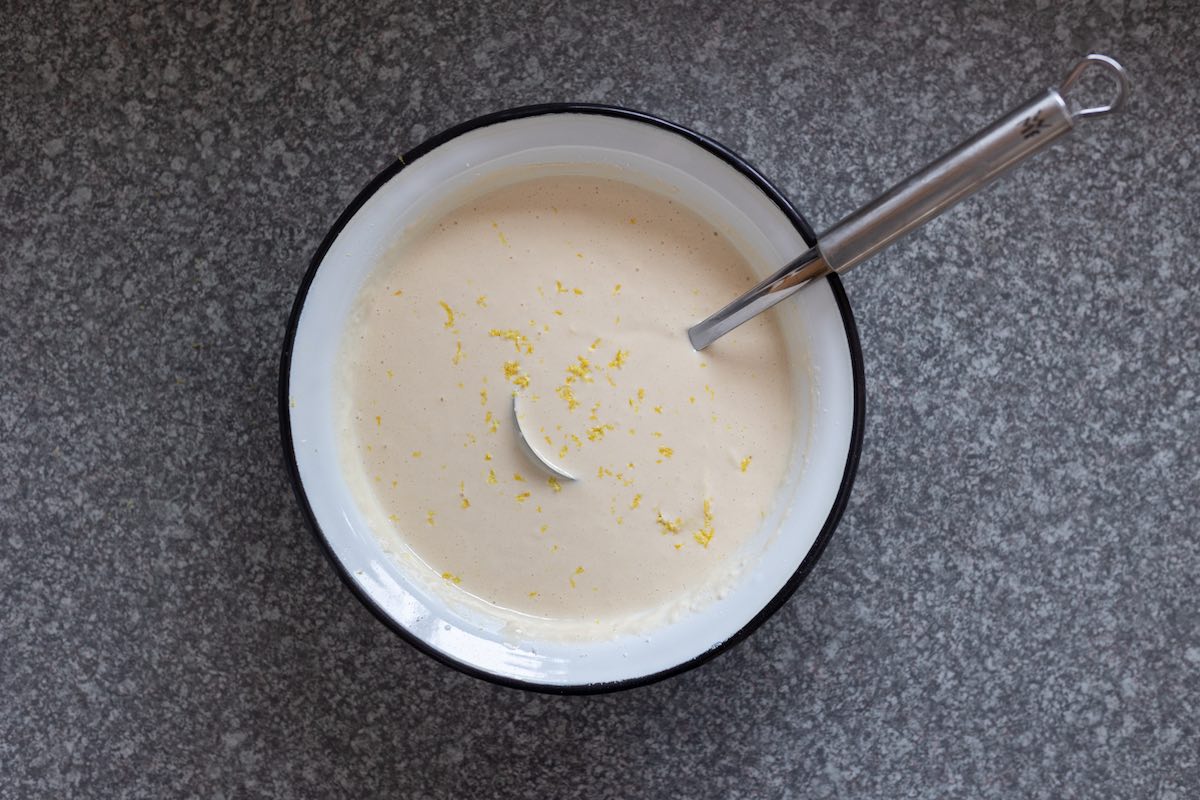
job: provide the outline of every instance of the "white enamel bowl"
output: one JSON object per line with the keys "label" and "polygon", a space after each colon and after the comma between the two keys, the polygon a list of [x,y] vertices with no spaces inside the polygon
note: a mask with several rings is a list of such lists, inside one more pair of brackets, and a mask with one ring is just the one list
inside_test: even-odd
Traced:
{"label": "white enamel bowl", "polygon": [[812,244],[813,232],[776,190],[744,161],[714,142],[661,119],[612,107],[556,104],[505,111],[464,124],[431,139],[386,169],[355,198],[321,244],[298,292],[285,338],[280,381],[280,409],[283,444],[297,497],[317,537],[347,585],[382,620],[419,649],[458,669],[500,683],[553,692],[596,692],[647,683],[695,666],[742,639],[782,604],[814,565],[845,507],[860,453],[864,397],[861,356],[850,308],[837,277],[823,280],[776,308],[788,340],[799,404],[793,464],[775,511],[747,547],[747,568],[721,598],[651,631],[595,642],[515,641],[505,634],[502,620],[452,604],[411,577],[374,537],[340,470],[334,420],[334,378],[341,334],[358,290],[400,231],[423,213],[479,182],[522,165],[605,164],[676,192],[676,196],[727,233],[757,264],[780,266]]}

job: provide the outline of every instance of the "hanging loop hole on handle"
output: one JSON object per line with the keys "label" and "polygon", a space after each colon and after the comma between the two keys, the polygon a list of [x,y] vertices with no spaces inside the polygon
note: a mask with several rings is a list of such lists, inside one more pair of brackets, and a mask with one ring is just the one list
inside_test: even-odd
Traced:
{"label": "hanging loop hole on handle", "polygon": [[[1071,114],[1073,118],[1081,118],[1099,116],[1119,111],[1124,107],[1131,93],[1131,82],[1123,66],[1114,59],[1105,55],[1093,53],[1086,56],[1076,64],[1057,89],[1072,108]],[[1115,93],[1112,98],[1106,105],[1078,108],[1079,103],[1068,96],[1070,91],[1086,71],[1100,69],[1111,78],[1115,86]]]}

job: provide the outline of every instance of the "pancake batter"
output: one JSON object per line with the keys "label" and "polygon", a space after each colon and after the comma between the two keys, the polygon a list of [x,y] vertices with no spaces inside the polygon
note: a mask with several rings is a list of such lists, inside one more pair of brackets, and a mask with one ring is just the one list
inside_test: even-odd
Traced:
{"label": "pancake batter", "polygon": [[[363,289],[343,343],[343,458],[374,510],[376,533],[393,551],[410,550],[447,592],[468,594],[517,618],[611,624],[713,589],[727,572],[740,546],[757,530],[785,476],[793,435],[793,399],[784,340],[773,314],[759,316],[702,354],[691,350],[685,329],[757,281],[746,259],[710,224],[672,198],[612,178],[548,175],[497,188],[406,234]],[[523,392],[522,424],[535,447],[581,480],[557,480],[519,447],[511,409],[515,391]]]}

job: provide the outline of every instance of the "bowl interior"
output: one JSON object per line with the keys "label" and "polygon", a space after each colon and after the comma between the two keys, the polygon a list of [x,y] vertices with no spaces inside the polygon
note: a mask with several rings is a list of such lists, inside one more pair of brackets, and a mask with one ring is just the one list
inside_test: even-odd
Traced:
{"label": "bowl interior", "polygon": [[739,578],[718,598],[655,629],[602,642],[515,639],[502,620],[454,602],[412,577],[372,532],[340,466],[334,392],[341,335],[361,285],[404,229],[526,168],[566,171],[617,171],[623,179],[678,197],[730,237],[764,276],[808,247],[796,224],[756,182],[724,158],[682,134],[632,115],[562,111],[533,113],[458,131],[367,188],[330,233],[297,303],[285,373],[285,429],[290,432],[298,490],[339,569],[365,602],[407,637],[436,656],[485,677],[546,688],[592,687],[640,680],[668,672],[705,656],[746,628],[789,586],[820,535],[835,523],[855,458],[855,347],[851,323],[830,284],[821,281],[777,308],[788,342],[793,381],[797,389],[797,439],[788,478],[773,511],[749,546]]}

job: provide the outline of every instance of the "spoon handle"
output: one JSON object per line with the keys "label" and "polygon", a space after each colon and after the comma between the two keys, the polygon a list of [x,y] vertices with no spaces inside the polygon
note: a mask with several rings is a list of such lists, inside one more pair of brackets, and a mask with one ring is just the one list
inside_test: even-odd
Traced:
{"label": "spoon handle", "polygon": [[[818,237],[818,248],[832,271],[843,273],[961,201],[1072,130],[1076,116],[1094,116],[1119,110],[1128,95],[1129,83],[1123,68],[1109,57],[1093,54],[1080,61],[1058,89],[1051,89],[1021,105],[935,161],[834,225]],[[1117,91],[1109,105],[1072,112],[1065,95],[1080,75],[1093,65],[1110,73],[1115,81]]]}
{"label": "spoon handle", "polygon": [[[1118,111],[1127,101],[1131,86],[1123,66],[1107,56],[1092,53],[1079,61],[1057,89],[1050,89],[1018,107],[932,163],[857,210],[818,236],[817,245],[711,316],[689,329],[688,335],[694,349],[701,350],[726,333],[826,274],[845,272],[975,192],[1071,130],[1076,119]],[[1089,68],[1100,68],[1114,80],[1115,94],[1106,105],[1082,108],[1070,96],[1070,89]]]}

